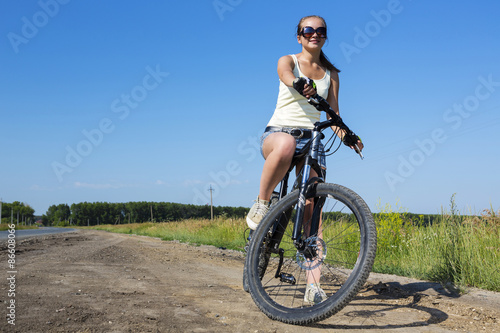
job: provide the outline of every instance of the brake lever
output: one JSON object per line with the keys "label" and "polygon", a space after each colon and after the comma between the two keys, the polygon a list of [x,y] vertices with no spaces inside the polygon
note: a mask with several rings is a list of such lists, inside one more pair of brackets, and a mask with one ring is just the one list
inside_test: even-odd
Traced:
{"label": "brake lever", "polygon": [[364,157],[360,149],[359,148],[359,147],[356,142],[355,147],[354,149],[355,151],[363,161]]}
{"label": "brake lever", "polygon": [[361,140],[359,137],[352,132],[351,131],[348,135],[347,132],[342,140],[345,145],[350,147],[354,149],[355,152],[359,155],[362,160],[364,159],[361,149],[357,142]]}

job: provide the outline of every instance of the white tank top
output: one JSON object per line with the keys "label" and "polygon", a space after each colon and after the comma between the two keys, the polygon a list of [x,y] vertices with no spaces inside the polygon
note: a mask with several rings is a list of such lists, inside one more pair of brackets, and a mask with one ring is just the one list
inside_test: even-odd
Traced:
{"label": "white tank top", "polygon": [[[278,99],[274,113],[267,126],[272,126],[298,128],[303,128],[312,129],[315,122],[320,121],[320,111],[316,110],[313,106],[308,103],[306,98],[301,95],[292,87],[288,87],[280,80]],[[314,80],[318,94],[327,100],[330,83],[330,71],[326,70],[325,76],[319,80]],[[306,77],[300,70],[297,58],[293,53],[292,55],[295,65],[292,73],[297,77]]]}

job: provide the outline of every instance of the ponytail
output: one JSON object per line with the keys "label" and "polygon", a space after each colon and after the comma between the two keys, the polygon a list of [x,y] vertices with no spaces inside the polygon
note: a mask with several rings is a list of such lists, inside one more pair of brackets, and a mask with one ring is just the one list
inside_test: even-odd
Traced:
{"label": "ponytail", "polygon": [[326,68],[331,71],[334,71],[338,73],[341,71],[332,64],[324,53],[325,52],[321,51],[320,56],[320,63]]}

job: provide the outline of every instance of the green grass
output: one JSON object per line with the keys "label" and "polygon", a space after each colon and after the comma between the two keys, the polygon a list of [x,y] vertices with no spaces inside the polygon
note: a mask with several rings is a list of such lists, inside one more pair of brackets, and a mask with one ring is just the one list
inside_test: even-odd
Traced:
{"label": "green grass", "polygon": [[496,291],[500,291],[500,218],[492,209],[486,210],[479,216],[460,216],[456,210],[452,199],[452,207],[451,212],[443,211],[438,222],[425,226],[422,220],[410,220],[402,210],[392,211],[388,205],[382,211],[377,219],[378,239],[377,256],[373,270],[382,273],[388,273],[451,284],[459,288],[468,287],[474,287]]}
{"label": "green grass", "polygon": [[[375,216],[378,233],[378,249],[373,271],[453,284],[456,288],[475,287],[500,292],[500,217],[492,209],[486,210],[480,216],[460,216],[456,210],[452,199],[451,212],[443,212],[438,220],[431,225],[425,225],[423,217],[411,219],[400,207],[395,210],[388,205],[381,209]],[[89,227],[91,229],[156,237],[166,240],[176,240],[192,244],[204,244],[238,250],[242,250],[246,242],[244,232],[247,227],[244,219],[217,218],[213,221],[207,220],[186,220],[178,222],[127,224],[121,225],[104,225]]]}
{"label": "green grass", "polygon": [[197,245],[205,244],[237,250],[243,250],[246,241],[243,235],[247,227],[244,219],[236,219],[216,218],[212,221],[208,219],[195,219],[176,222],[152,223],[141,223],[117,225],[103,225],[88,227],[85,228],[97,230],[103,230],[120,233],[141,235],[161,238],[164,240],[176,240],[187,243]]}
{"label": "green grass", "polygon": [[[16,230],[27,229],[38,229],[38,227],[36,226],[32,226],[16,225],[15,228]],[[9,226],[10,224],[3,223],[1,224],[0,225],[0,231],[5,231],[11,229]]]}

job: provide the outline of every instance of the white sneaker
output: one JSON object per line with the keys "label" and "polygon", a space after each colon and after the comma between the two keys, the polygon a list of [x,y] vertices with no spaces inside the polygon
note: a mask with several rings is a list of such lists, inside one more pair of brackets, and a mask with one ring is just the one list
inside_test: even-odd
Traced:
{"label": "white sneaker", "polygon": [[326,294],[317,284],[307,284],[306,291],[304,297],[304,302],[312,303],[316,304],[321,302],[327,299],[327,295]]}
{"label": "white sneaker", "polygon": [[261,200],[258,196],[254,204],[251,208],[246,218],[246,221],[250,229],[255,230],[265,215],[268,213],[269,209],[269,201]]}

